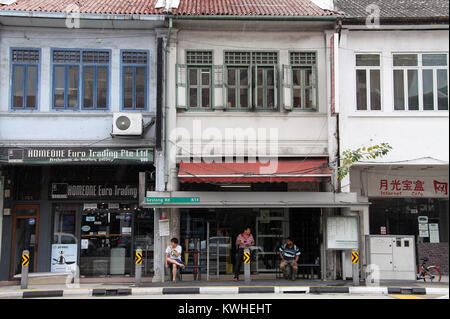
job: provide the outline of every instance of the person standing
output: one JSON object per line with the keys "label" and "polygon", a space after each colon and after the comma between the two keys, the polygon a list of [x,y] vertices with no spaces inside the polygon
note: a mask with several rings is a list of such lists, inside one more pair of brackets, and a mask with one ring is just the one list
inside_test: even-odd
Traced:
{"label": "person standing", "polygon": [[240,270],[242,263],[243,259],[244,249],[249,248],[255,244],[254,239],[251,233],[251,229],[250,226],[246,226],[244,229],[243,233],[239,234],[237,237],[236,241],[237,251],[235,264],[234,271],[234,281],[238,281],[239,279]]}
{"label": "person standing", "polygon": [[292,269],[291,280],[295,280],[297,274],[298,268],[298,264],[297,264],[299,257],[301,253],[297,247],[293,242],[291,238],[287,238],[286,243],[279,248],[280,254],[281,259],[280,268],[283,273],[285,278],[288,279],[288,275],[286,267],[287,265],[291,265]]}

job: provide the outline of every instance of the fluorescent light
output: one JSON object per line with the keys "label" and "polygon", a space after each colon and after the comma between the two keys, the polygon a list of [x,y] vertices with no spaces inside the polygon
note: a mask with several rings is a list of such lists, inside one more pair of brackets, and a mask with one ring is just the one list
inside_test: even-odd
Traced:
{"label": "fluorescent light", "polygon": [[242,185],[222,185],[219,187],[224,188],[251,188],[251,185],[248,185],[244,184]]}

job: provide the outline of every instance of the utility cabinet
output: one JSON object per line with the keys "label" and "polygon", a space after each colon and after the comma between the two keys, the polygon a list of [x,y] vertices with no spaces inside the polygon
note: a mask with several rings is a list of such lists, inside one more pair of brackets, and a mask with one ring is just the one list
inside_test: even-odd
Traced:
{"label": "utility cabinet", "polygon": [[367,266],[374,265],[379,272],[379,280],[416,280],[416,268],[415,245],[415,237],[411,236],[379,235],[366,235]]}

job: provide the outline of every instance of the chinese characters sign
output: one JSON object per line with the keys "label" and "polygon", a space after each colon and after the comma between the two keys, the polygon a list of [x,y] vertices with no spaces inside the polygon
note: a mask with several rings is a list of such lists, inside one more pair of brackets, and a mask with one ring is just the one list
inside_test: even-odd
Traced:
{"label": "chinese characters sign", "polygon": [[410,176],[394,176],[369,174],[369,196],[386,197],[448,197],[448,176],[438,177],[430,177],[418,176],[414,177]]}

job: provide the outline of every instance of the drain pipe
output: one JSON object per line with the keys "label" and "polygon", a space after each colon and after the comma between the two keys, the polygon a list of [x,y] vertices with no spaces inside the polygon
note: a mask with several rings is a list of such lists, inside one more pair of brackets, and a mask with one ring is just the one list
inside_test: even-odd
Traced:
{"label": "drain pipe", "polygon": [[169,54],[171,35],[173,24],[172,17],[169,17],[169,25],[166,46],[165,76],[166,85],[165,96],[165,102],[164,133],[164,137],[165,141],[164,152],[165,161],[164,174],[165,189],[167,192],[167,186],[169,177],[168,158],[168,148],[169,142],[167,134],[168,110],[169,112],[168,101],[168,95],[169,87],[168,89],[169,84],[168,77],[169,79],[168,72],[169,58],[170,54]]}

